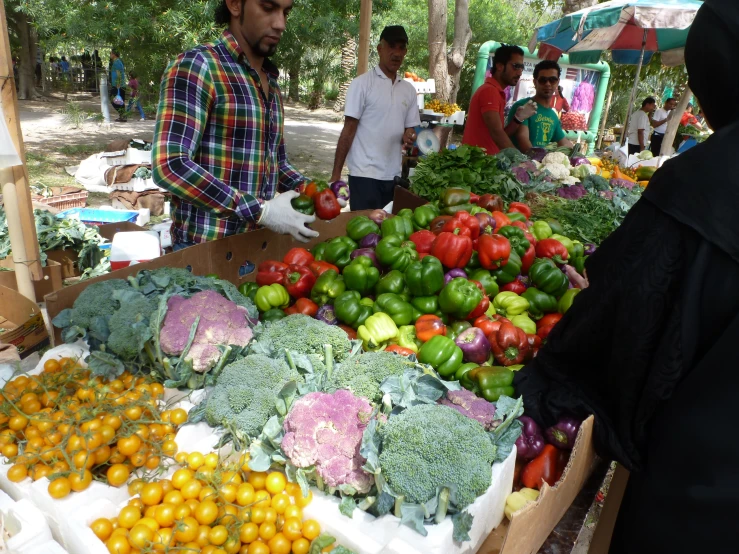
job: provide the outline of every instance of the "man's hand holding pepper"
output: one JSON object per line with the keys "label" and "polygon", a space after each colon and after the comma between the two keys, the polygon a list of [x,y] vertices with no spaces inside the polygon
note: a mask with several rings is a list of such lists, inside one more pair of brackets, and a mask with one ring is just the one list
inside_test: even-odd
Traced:
{"label": "man's hand holding pepper", "polygon": [[411,128],[407,128],[403,136],[403,142],[404,148],[411,148],[416,140],[416,136],[415,129]]}

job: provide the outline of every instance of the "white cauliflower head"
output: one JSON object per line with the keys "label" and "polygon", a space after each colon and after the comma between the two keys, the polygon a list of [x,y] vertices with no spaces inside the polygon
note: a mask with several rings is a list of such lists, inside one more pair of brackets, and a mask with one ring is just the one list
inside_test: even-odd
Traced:
{"label": "white cauliflower head", "polygon": [[571,167],[570,161],[567,155],[561,152],[551,152],[544,157],[542,161],[543,165],[561,165],[567,168]]}
{"label": "white cauliflower head", "polygon": [[554,163],[548,163],[543,165],[542,165],[541,169],[548,172],[551,176],[553,180],[558,182],[562,180],[570,177],[570,172],[569,168],[563,165]]}

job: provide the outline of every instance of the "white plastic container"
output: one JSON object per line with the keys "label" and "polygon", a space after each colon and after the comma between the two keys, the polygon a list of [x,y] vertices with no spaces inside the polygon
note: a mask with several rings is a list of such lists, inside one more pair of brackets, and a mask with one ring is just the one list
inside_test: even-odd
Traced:
{"label": "white plastic container", "polygon": [[161,250],[158,233],[146,231],[139,231],[137,232],[120,232],[115,235],[112,242],[111,251],[111,270],[113,271],[126,267],[133,264],[151,260],[161,255]]}
{"label": "white plastic container", "polygon": [[10,537],[5,542],[8,554],[30,554],[43,551],[38,549],[52,540],[52,534],[41,512],[29,500],[22,500],[15,502],[6,494],[0,491],[0,517],[2,521],[3,527]]}

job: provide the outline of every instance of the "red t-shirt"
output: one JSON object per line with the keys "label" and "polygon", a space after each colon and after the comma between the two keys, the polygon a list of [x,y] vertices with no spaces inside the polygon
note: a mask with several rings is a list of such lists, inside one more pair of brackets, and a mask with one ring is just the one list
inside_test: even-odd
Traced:
{"label": "red t-shirt", "polygon": [[501,124],[505,127],[505,114],[506,96],[504,90],[495,78],[487,78],[474,94],[471,100],[469,111],[462,142],[468,145],[477,146],[485,148],[488,154],[496,154],[501,150],[494,141],[483,119],[483,114],[490,111],[496,111],[500,114]]}

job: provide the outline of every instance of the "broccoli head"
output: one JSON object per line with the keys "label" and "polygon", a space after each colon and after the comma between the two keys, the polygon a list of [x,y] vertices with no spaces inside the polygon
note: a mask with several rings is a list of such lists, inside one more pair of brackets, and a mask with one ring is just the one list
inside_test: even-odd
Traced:
{"label": "broccoli head", "polygon": [[369,492],[374,478],[361,468],[366,461],[359,453],[364,431],[372,413],[372,407],[366,399],[357,397],[347,390],[339,390],[331,394],[318,392],[310,393],[296,401],[283,424],[285,432],[281,445],[285,454],[294,465],[300,468],[315,466],[316,472],[328,486],[336,488],[346,484],[363,493]]}
{"label": "broccoli head", "polygon": [[463,415],[479,422],[486,430],[490,430],[494,427],[495,405],[483,398],[479,397],[469,390],[463,389],[458,390],[447,391],[446,397],[439,400],[440,404],[448,406],[456,410]]}
{"label": "broccoli head", "polygon": [[191,328],[196,318],[200,317],[194,340],[187,357],[192,359],[194,371],[204,373],[214,367],[220,358],[221,352],[218,347],[231,345],[245,347],[252,338],[252,331],[247,321],[248,313],[246,309],[226,299],[215,291],[207,290],[195,294],[189,298],[178,296],[172,296],[167,303],[168,308],[160,334],[161,350],[170,355],[178,355],[183,352],[187,344]]}
{"label": "broccoli head", "polygon": [[490,487],[492,475],[491,470],[495,455],[495,447],[483,427],[477,422],[446,406],[435,404],[424,404],[410,407],[397,415],[391,416],[380,431],[382,441],[379,462],[383,475],[395,493],[404,497],[407,502],[423,504],[435,497],[438,487],[456,487],[456,506],[460,510],[470,504]]}
{"label": "broccoli head", "polygon": [[281,352],[285,349],[300,352],[304,354],[315,354],[323,358],[325,344],[330,344],[333,349],[334,359],[339,362],[346,358],[351,351],[351,344],[345,331],[334,325],[329,325],[303,314],[294,314],[269,324],[261,333],[258,342],[268,344],[271,350]]}
{"label": "broccoli head", "polygon": [[118,308],[119,304],[113,293],[116,290],[124,290],[129,288],[126,281],[119,279],[113,279],[91,284],[83,290],[74,302],[71,317],[71,323],[86,329],[89,329],[94,323],[95,317],[103,317],[107,318],[113,314]]}
{"label": "broccoli head", "polygon": [[261,355],[250,355],[226,366],[218,377],[214,388],[206,399],[205,414],[207,422],[212,426],[222,426],[231,428],[250,437],[256,437],[262,430],[268,419],[277,413],[276,404],[277,396],[286,383],[293,380],[299,383],[302,379],[297,371],[291,369],[286,362]]}
{"label": "broccoli head", "polygon": [[380,386],[384,379],[393,375],[402,375],[405,370],[409,368],[409,363],[402,357],[394,353],[385,351],[367,352],[347,360],[335,368],[325,388],[329,393],[339,389],[346,389],[352,391],[355,395],[367,398],[372,402],[379,402],[382,397]]}
{"label": "broccoli head", "polygon": [[125,361],[134,360],[144,348],[144,343],[151,338],[151,332],[149,328],[149,318],[158,306],[157,300],[149,298],[140,293],[129,291],[114,291],[113,295],[119,302],[120,306],[110,318],[108,324],[110,332],[107,342],[108,349]]}

